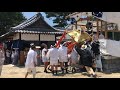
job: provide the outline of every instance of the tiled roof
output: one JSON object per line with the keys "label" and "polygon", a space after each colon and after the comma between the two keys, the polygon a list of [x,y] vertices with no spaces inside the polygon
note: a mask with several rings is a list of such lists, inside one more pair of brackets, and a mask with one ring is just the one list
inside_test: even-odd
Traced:
{"label": "tiled roof", "polygon": [[11,27],[11,29],[15,30],[22,29],[27,26],[28,26],[33,23],[39,19],[41,14],[39,15],[37,14],[35,15],[29,19],[18,25],[14,27]]}
{"label": "tiled roof", "polygon": [[28,29],[26,30],[30,29],[29,30],[31,29],[32,32],[33,30],[37,29],[39,33],[39,31],[42,32],[49,32],[47,31],[41,31],[41,29],[39,28],[34,28],[36,29],[32,28],[25,28],[28,26],[32,24],[37,21],[37,20],[42,19],[42,20],[46,25],[50,27],[50,30],[48,31],[53,32],[59,32],[63,31],[63,30],[55,28],[51,26],[45,21],[43,15],[42,17],[41,13],[38,13],[29,19],[18,25],[14,27],[11,27],[12,30],[23,30],[21,29],[25,30]]}

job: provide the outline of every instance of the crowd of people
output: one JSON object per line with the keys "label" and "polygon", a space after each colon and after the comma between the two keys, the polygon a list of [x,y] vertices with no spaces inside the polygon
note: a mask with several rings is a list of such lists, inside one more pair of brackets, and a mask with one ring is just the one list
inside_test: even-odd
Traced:
{"label": "crowd of people", "polygon": [[[62,42],[59,47],[54,46],[56,45],[50,45],[52,46],[48,49],[47,45],[46,44],[42,44],[43,50],[40,52],[39,48],[41,47],[36,47],[34,43],[30,44],[30,48],[26,55],[25,66],[27,68],[27,72],[25,76],[26,79],[28,75],[28,74],[32,72],[33,74],[33,78],[35,78],[36,72],[36,66],[40,66],[41,65],[41,61],[40,61],[41,59],[44,65],[44,72],[47,73],[50,71],[53,75],[58,75],[60,72],[61,71],[62,74],[69,73],[68,67],[71,66],[72,68],[72,73],[73,73],[77,72],[77,68],[78,68],[80,72],[85,71],[88,73],[88,76],[93,77],[97,77],[96,73],[94,72],[98,71],[102,72],[103,71],[102,68],[101,56],[100,49],[100,44],[98,40],[96,39],[95,38],[93,42],[89,41],[84,42],[84,44],[77,44],[73,47],[72,52],[71,50],[68,54],[68,50],[69,51],[67,46],[67,42]],[[12,51],[12,55],[10,55],[10,51],[8,50],[6,50],[6,60],[4,54],[1,53],[4,53],[4,49],[3,51],[1,47],[0,49],[0,58],[4,58],[2,59],[1,59],[0,63],[3,64],[3,62],[6,63],[10,63],[10,62],[14,65],[16,65],[18,63],[19,53],[18,55],[18,50],[16,49]],[[2,68],[2,64],[0,68],[1,70]],[[41,58],[40,59],[40,55],[41,53]],[[59,69],[60,66],[60,70]],[[0,74],[1,76],[1,72]]]}
{"label": "crowd of people", "polygon": [[[53,75],[58,75],[59,73],[66,74],[64,73],[69,73],[68,67],[71,66],[72,68],[72,73],[75,73],[77,70],[77,65],[79,66],[79,70],[80,72],[85,71],[88,73],[88,76],[93,77],[97,77],[96,73],[94,72],[98,71],[102,72],[102,66],[100,50],[100,46],[99,41],[96,41],[92,42],[86,42],[82,45],[80,44],[76,44],[70,53],[68,53],[68,49],[67,44],[66,42],[62,43],[61,44],[59,48],[54,45],[52,46],[48,49],[48,48],[46,44],[43,44],[43,48],[41,54],[42,52],[42,62],[44,62],[44,72],[47,73],[48,73],[50,70]],[[27,69],[27,73],[25,77],[27,77],[27,76],[29,72],[33,72],[33,77],[35,77],[35,72],[36,72],[35,68],[37,65],[37,55],[36,51],[35,46],[36,45],[32,44],[31,45],[29,52],[28,52],[25,66]],[[59,69],[60,66],[60,71]]]}
{"label": "crowd of people", "polygon": [[11,64],[15,66],[19,65],[18,64],[19,57],[19,53],[18,48],[14,48],[13,50],[12,48],[12,51],[7,49],[3,52],[5,52],[5,59],[4,64]]}

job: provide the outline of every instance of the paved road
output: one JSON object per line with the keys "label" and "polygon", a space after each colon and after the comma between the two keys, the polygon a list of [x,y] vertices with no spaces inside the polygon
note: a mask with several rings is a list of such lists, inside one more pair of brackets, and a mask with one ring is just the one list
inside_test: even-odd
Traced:
{"label": "paved road", "polygon": [[[24,78],[26,71],[25,67],[15,67],[12,65],[5,65],[3,66],[2,75],[1,74],[0,78]],[[36,78],[91,78],[87,76],[86,73],[87,72],[81,73],[74,73],[76,74],[71,73],[63,75],[64,74],[60,74],[56,76],[54,76],[50,73],[45,73],[43,72],[44,68],[45,67],[40,66],[42,67],[36,67],[37,69],[37,73]],[[102,76],[98,78],[120,78],[120,73],[112,73],[108,74],[104,73],[96,72],[99,76]],[[28,78],[32,78],[32,74],[29,74]]]}

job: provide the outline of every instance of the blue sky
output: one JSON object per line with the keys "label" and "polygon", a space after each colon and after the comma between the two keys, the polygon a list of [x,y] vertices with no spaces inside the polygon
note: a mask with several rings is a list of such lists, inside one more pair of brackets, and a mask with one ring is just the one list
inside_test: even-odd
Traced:
{"label": "blue sky", "polygon": [[[28,19],[36,14],[38,12],[23,12],[23,15]],[[51,18],[51,20],[49,20],[49,19],[44,16],[46,16],[44,12],[42,12],[42,16],[43,15],[46,22],[48,22],[49,25],[53,26],[54,25]]]}

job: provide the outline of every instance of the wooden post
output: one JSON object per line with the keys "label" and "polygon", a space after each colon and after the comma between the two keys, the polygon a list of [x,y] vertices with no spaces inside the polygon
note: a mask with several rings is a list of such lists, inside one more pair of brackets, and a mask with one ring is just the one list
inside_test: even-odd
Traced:
{"label": "wooden post", "polygon": [[[22,55],[21,57],[21,51],[19,49],[19,57],[18,64],[21,65],[24,63],[23,60],[22,56],[23,57]],[[21,33],[19,33],[19,40],[21,40]]]}
{"label": "wooden post", "polygon": [[57,40],[56,36],[57,38],[57,35],[55,34],[55,44]]}
{"label": "wooden post", "polygon": [[102,27],[102,19],[101,22],[101,32],[103,32]]}
{"label": "wooden post", "polygon": [[21,41],[21,33],[19,33],[19,38]]}
{"label": "wooden post", "polygon": [[19,64],[20,66],[24,65],[25,61],[25,58],[24,51],[20,51],[20,60]]}
{"label": "wooden post", "polygon": [[114,30],[112,33],[112,38],[114,41]]}
{"label": "wooden post", "polygon": [[39,46],[41,44],[40,39],[40,33],[39,36]]}
{"label": "wooden post", "polygon": [[[89,20],[88,19],[88,15],[87,18],[87,24]],[[88,29],[87,30],[88,32]]]}
{"label": "wooden post", "polygon": [[99,20],[97,18],[97,40],[99,37]]}
{"label": "wooden post", "polygon": [[107,22],[105,22],[105,39],[109,38],[108,37],[107,32],[108,34],[107,29]]}
{"label": "wooden post", "polygon": [[76,22],[76,25],[75,26],[77,30],[77,20]]}

